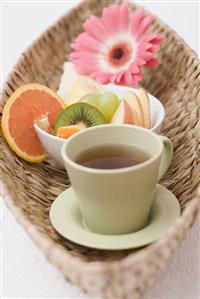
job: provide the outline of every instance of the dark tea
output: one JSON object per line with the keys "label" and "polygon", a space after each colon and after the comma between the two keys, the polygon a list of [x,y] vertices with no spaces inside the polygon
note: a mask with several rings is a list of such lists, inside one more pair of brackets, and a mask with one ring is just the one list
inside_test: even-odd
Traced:
{"label": "dark tea", "polygon": [[137,165],[149,159],[150,157],[148,153],[138,146],[131,145],[127,144],[116,145],[106,144],[102,144],[91,148],[82,152],[77,158],[76,161],[79,164],[86,167],[98,169],[116,169],[128,167]]}

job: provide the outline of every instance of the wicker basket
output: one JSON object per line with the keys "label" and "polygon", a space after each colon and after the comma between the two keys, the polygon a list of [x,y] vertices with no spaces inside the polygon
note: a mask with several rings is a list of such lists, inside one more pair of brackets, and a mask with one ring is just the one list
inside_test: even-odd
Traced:
{"label": "wicker basket", "polygon": [[[161,50],[162,65],[156,68],[150,68],[146,71],[142,85],[151,93],[158,97],[164,104],[166,111],[166,119],[162,132],[173,140],[175,152],[173,162],[162,183],[177,196],[182,208],[182,215],[175,225],[169,229],[164,238],[142,249],[115,252],[95,250],[76,245],[58,235],[52,227],[49,221],[48,211],[51,204],[57,195],[69,186],[69,181],[65,172],[56,168],[53,161],[48,160],[40,164],[29,164],[17,157],[9,148],[1,135],[1,169],[3,173],[3,180],[7,188],[7,193],[4,198],[12,212],[33,240],[43,252],[47,259],[59,269],[67,279],[78,285],[95,298],[138,298],[144,293],[145,289],[151,285],[160,272],[165,266],[189,231],[198,213],[200,195],[196,192],[199,184],[200,162],[200,122],[200,64],[195,53],[188,47],[180,37],[167,26],[157,19],[152,27],[153,31],[162,33],[165,37],[165,42]],[[25,83],[39,82],[57,90],[62,71],[62,67],[66,57],[66,53],[70,53],[70,44],[72,40],[82,29],[82,23],[91,14],[100,14],[103,7],[115,1],[91,0],[81,4],[63,17],[53,26],[48,29],[21,57],[5,83],[1,104],[1,111],[7,99],[16,88]]]}

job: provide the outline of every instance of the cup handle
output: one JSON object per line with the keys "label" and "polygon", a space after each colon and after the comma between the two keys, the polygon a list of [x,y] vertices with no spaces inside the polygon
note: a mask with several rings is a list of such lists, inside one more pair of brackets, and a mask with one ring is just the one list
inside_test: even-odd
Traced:
{"label": "cup handle", "polygon": [[159,136],[163,144],[163,149],[161,161],[160,166],[158,177],[158,182],[161,179],[167,170],[172,160],[173,152],[173,145],[170,139],[164,136],[160,135]]}

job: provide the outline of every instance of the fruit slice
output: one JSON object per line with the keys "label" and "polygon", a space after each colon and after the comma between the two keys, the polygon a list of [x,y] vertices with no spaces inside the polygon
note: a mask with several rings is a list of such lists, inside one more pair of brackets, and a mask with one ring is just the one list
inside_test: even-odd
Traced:
{"label": "fruit slice", "polygon": [[135,111],[137,116],[136,117],[137,120],[136,121],[138,126],[144,126],[144,114],[142,106],[138,96],[133,92],[129,91],[126,91],[124,95],[124,98],[134,110]]}
{"label": "fruit slice", "polygon": [[112,119],[111,124],[132,124],[134,123],[133,114],[132,110],[130,106],[127,102],[126,100],[122,100],[119,106]]}
{"label": "fruit slice", "polygon": [[81,126],[77,125],[70,125],[72,126],[62,127],[58,128],[57,132],[57,136],[61,138],[66,139],[76,133],[82,129]]}
{"label": "fruit slice", "polygon": [[78,74],[73,63],[68,61],[64,63],[64,70],[60,81],[59,88],[57,92],[59,96],[64,98],[66,95],[70,90],[75,82],[78,78],[79,75]]}
{"label": "fruit slice", "polygon": [[45,159],[45,154],[34,128],[34,123],[47,116],[50,126],[54,128],[56,119],[58,115],[63,109],[63,103],[56,93],[47,87],[36,83],[30,83],[32,84],[27,84],[17,89],[8,100],[3,111],[2,122],[1,124],[4,137],[11,148],[16,154],[25,160],[31,162],[39,162]]}
{"label": "fruit slice", "polygon": [[59,114],[57,119],[54,133],[57,135],[58,129],[61,127],[73,125],[78,125],[86,128],[89,127],[104,124],[106,123],[105,119],[103,115],[100,111],[90,104],[84,103],[79,102],[71,105],[66,108]]}
{"label": "fruit slice", "polygon": [[151,122],[150,107],[150,103],[148,95],[146,91],[142,88],[140,88],[137,94],[141,104],[143,110],[144,120],[144,127],[146,128],[150,128],[151,126]]}
{"label": "fruit slice", "polygon": [[134,107],[130,106],[132,110],[133,118],[133,122],[132,123],[133,125],[137,125],[138,127],[139,123],[139,120],[137,114],[137,113]]}
{"label": "fruit slice", "polygon": [[73,84],[71,89],[63,95],[63,99],[67,105],[72,105],[70,104],[76,103],[84,96],[91,93],[103,93],[104,91],[103,87],[97,82],[88,77],[84,76],[78,76],[77,80]]}
{"label": "fruit slice", "polygon": [[113,93],[109,92],[106,92],[102,94],[96,93],[92,93],[85,96],[79,101],[84,102],[92,105],[98,109],[102,112],[105,118],[107,123],[109,123],[111,120],[114,114],[120,103],[120,101],[118,97]]}
{"label": "fruit slice", "polygon": [[49,134],[53,134],[53,129],[50,124],[47,116],[46,116],[42,117],[42,118],[35,121],[35,122],[40,128],[46,132],[51,133]]}

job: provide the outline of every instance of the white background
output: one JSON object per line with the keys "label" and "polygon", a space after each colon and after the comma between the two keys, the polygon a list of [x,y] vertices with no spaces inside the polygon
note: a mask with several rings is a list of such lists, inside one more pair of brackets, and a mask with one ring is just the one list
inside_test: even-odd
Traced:
{"label": "white background", "polygon": [[[3,203],[1,219],[2,239],[3,243],[2,270],[3,268],[2,291],[3,297],[16,297],[26,298],[37,297],[47,298],[51,297],[80,298],[89,298],[76,287],[65,281],[61,275],[49,264],[45,260],[42,254],[35,246],[20,226],[15,221],[12,216]],[[2,69],[2,77],[4,82],[7,75],[12,68],[19,56],[44,29],[79,1],[54,1],[53,3],[49,1],[32,1],[20,2],[7,0],[2,3],[2,42],[3,58],[1,63]],[[199,231],[200,221],[197,221],[192,229],[187,240],[183,242],[180,248],[167,268],[161,275],[154,286],[147,293],[145,299],[167,299],[188,298],[186,299],[200,298],[200,291],[199,284],[200,280],[199,241]],[[176,30],[187,42],[191,47],[197,51],[198,47],[198,6],[197,2],[187,1],[136,1],[158,16]]]}

